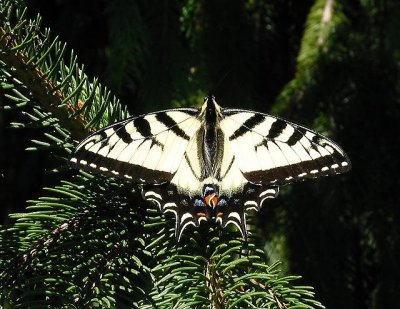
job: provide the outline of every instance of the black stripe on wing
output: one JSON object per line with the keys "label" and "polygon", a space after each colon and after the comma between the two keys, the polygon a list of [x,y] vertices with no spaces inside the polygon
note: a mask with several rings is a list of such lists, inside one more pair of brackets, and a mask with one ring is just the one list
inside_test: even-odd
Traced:
{"label": "black stripe on wing", "polygon": [[139,117],[134,119],[134,125],[139,133],[143,136],[143,137],[148,138],[152,136],[150,123],[143,117]]}
{"label": "black stripe on wing", "polygon": [[[274,121],[270,128],[267,136],[265,137],[268,139],[272,140],[276,138],[282,134],[283,130],[287,127],[288,123],[287,122],[280,119],[276,119],[275,123]],[[250,128],[254,128],[256,126],[254,126]],[[265,121],[265,118],[264,119]]]}
{"label": "black stripe on wing", "polygon": [[162,123],[171,130],[178,136],[188,141],[190,140],[190,138],[177,124],[167,113],[157,113],[156,115],[156,119],[160,122]]}
{"label": "black stripe on wing", "polygon": [[257,113],[253,115],[242,124],[230,137],[229,135],[229,140],[237,139],[239,137],[245,134],[249,129],[249,128],[253,128],[260,123],[264,121],[265,117],[262,115]]}
{"label": "black stripe on wing", "polygon": [[[113,126],[113,129],[115,133],[124,143],[128,144],[132,142],[133,140],[131,136],[127,131],[125,127],[126,125],[126,123],[122,122],[124,123],[115,124],[117,125]],[[107,140],[107,137],[106,138]]]}

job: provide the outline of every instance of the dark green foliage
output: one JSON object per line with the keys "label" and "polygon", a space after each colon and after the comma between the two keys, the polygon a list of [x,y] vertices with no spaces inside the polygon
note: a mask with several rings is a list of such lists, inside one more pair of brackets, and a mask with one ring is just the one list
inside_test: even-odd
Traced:
{"label": "dark green foliage", "polygon": [[[109,1],[33,0],[28,2],[3,0],[0,6],[0,47],[0,202],[5,223],[0,230],[0,308],[79,308],[86,307],[133,308],[319,308],[309,284],[316,288],[316,298],[329,308],[395,308],[397,304],[400,251],[400,213],[398,191],[400,112],[399,105],[400,7],[395,0],[361,1],[334,0],[296,1],[233,0],[227,1]],[[177,106],[199,105],[210,91],[222,105],[269,111],[308,125],[338,141],[352,159],[353,169],[349,174],[282,188],[280,197],[264,205],[262,211],[249,219],[252,233],[249,244],[244,244],[235,229],[222,230],[211,224],[189,230],[178,245],[173,236],[174,220],[140,198],[140,188],[115,180],[70,170],[66,163],[69,152],[81,138],[93,130],[134,114]],[[120,98],[123,104],[95,79],[95,75]],[[41,25],[51,25],[51,33]],[[287,274],[302,274],[302,279]]]}
{"label": "dark green foliage", "polygon": [[129,199],[129,192],[117,199],[112,192],[124,190],[121,186],[109,182],[102,178],[97,179],[86,176],[80,176],[75,183],[65,182],[60,186],[45,189],[48,194],[35,201],[28,201],[27,213],[11,215],[17,221],[13,226],[3,231],[4,238],[9,235],[18,235],[19,240],[10,245],[18,248],[17,252],[4,253],[1,268],[5,271],[1,274],[2,284],[2,298],[17,306],[28,307],[36,302],[39,307],[45,305],[59,306],[64,305],[78,307],[99,304],[103,307],[107,307],[111,304],[130,303],[146,298],[146,293],[152,288],[150,270],[139,261],[149,260],[149,252],[145,250],[142,232],[145,211],[132,208],[137,202],[134,198]]}

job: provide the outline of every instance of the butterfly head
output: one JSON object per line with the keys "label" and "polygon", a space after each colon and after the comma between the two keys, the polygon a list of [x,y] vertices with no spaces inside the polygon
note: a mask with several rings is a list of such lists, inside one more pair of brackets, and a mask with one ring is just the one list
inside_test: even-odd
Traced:
{"label": "butterfly head", "polygon": [[204,97],[204,103],[206,103],[208,101],[215,101],[215,96],[213,95],[208,95]]}
{"label": "butterfly head", "polygon": [[201,113],[210,113],[210,112],[219,114],[221,112],[221,108],[217,103],[215,99],[215,96],[211,95],[209,96],[204,97],[204,102],[201,109]]}
{"label": "butterfly head", "polygon": [[204,119],[207,124],[209,124],[213,125],[220,120],[222,116],[221,113],[221,107],[217,104],[214,96],[210,95],[211,96],[207,96],[204,98],[204,102],[201,108],[200,117]]}

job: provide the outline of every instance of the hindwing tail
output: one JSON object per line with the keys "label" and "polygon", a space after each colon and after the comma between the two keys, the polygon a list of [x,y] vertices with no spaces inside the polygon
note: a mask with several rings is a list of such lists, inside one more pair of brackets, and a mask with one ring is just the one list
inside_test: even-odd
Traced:
{"label": "hindwing tail", "polygon": [[163,213],[173,213],[175,217],[175,236],[178,242],[179,242],[183,232],[188,226],[192,225],[197,227],[202,219],[197,215],[201,210],[193,205],[193,201],[186,195],[178,193],[176,187],[170,184],[165,184],[163,185],[147,185],[143,187],[142,194],[143,198],[156,204]]}

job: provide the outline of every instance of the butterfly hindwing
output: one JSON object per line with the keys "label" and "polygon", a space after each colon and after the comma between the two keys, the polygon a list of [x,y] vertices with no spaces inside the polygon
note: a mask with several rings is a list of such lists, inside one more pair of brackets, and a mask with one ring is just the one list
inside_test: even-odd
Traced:
{"label": "butterfly hindwing", "polygon": [[278,196],[279,190],[279,186],[263,185],[259,185],[248,183],[243,190],[243,196],[242,198],[244,206],[246,210],[254,210],[258,211],[261,209],[262,205],[265,200],[274,198]]}
{"label": "butterfly hindwing", "polygon": [[143,198],[149,201],[151,201],[158,205],[159,209],[164,213],[174,213],[176,222],[175,225],[175,238],[179,241],[183,232],[188,226],[192,225],[197,227],[202,219],[198,214],[206,210],[201,207],[195,206],[192,199],[187,195],[179,193],[174,185],[168,183],[160,185],[147,185],[143,186],[142,193]]}
{"label": "butterfly hindwing", "polygon": [[239,167],[245,178],[252,183],[261,184],[281,184],[290,183],[294,181],[326,175],[341,173],[350,169],[350,162],[345,153],[334,142],[311,130],[301,126],[276,117],[264,114],[246,111],[230,109],[226,109],[221,113],[225,116],[221,122],[221,127],[228,136]]}
{"label": "butterfly hindwing", "polygon": [[137,183],[162,183],[171,180],[177,170],[190,140],[200,126],[199,120],[195,117],[199,111],[195,109],[176,109],[153,113],[125,120],[95,132],[80,143],[73,154],[70,161],[81,168],[107,175],[125,178]]}

